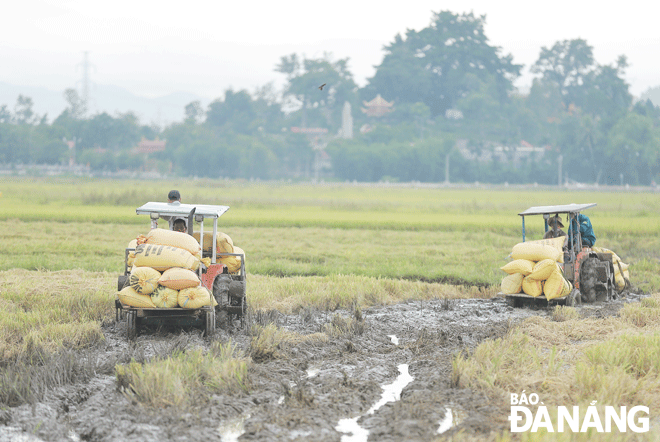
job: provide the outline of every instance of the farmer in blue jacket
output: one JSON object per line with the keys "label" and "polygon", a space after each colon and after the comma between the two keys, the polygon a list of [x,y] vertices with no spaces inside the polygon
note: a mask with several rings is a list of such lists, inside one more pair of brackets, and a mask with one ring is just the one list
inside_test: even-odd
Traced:
{"label": "farmer in blue jacket", "polygon": [[576,246],[577,236],[574,232],[577,232],[579,228],[579,230],[582,241],[582,247],[591,247],[595,244],[596,240],[592,225],[588,216],[582,214],[578,214],[577,217],[572,220],[569,229],[569,235]]}

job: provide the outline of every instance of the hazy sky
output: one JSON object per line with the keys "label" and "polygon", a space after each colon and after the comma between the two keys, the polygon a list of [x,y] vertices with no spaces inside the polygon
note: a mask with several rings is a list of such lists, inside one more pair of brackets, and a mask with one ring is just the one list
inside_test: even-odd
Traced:
{"label": "hazy sky", "polygon": [[[383,58],[382,47],[408,28],[419,30],[429,25],[433,11],[473,12],[486,17],[486,34],[491,44],[502,48],[502,54],[512,54],[515,63],[528,66],[536,61],[542,46],[550,47],[558,40],[583,38],[593,47],[596,61],[601,64],[614,64],[618,55],[625,54],[629,61],[626,79],[635,95],[660,84],[660,33],[658,29],[660,6],[649,1],[633,0],[611,4],[602,1],[556,0],[552,2],[492,0],[404,1],[339,0],[324,2],[279,0],[257,1],[224,0],[175,2],[130,0],[97,1],[91,0],[25,0],[4,5],[0,17],[0,82],[59,90],[81,85],[83,52],[89,52],[91,82],[123,87],[138,95],[156,97],[179,91],[191,92],[207,98],[221,97],[227,88],[252,90],[269,82],[282,83],[283,76],[273,70],[281,57],[295,52],[310,57],[321,57],[324,51],[331,52],[335,59],[350,57],[349,66],[358,84],[362,87]],[[532,82],[527,74],[517,83],[522,86]]]}

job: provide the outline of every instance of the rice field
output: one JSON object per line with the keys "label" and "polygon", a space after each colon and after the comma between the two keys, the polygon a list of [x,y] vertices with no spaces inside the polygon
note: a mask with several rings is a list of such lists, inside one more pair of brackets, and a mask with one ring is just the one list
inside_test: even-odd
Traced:
{"label": "rice field", "polygon": [[[605,416],[607,406],[632,408],[639,405],[648,407],[651,420],[650,433],[614,435],[593,429],[578,433],[551,433],[545,430],[523,434],[522,441],[657,440],[659,432],[657,425],[657,412],[660,402],[660,294],[656,294],[637,303],[626,305],[618,317],[596,318],[582,318],[574,308],[558,308],[550,319],[535,317],[526,320],[503,337],[480,344],[471,355],[460,355],[453,360],[453,384],[461,388],[477,388],[508,407],[511,402],[511,394],[536,393],[550,412],[552,422],[558,422],[556,407],[569,405],[581,407],[583,417],[588,405],[595,405],[600,416]],[[508,433],[500,441],[516,440]]]}
{"label": "rice field", "polygon": [[[0,182],[0,242],[0,271],[16,268],[53,271],[72,269],[113,272],[121,271],[122,250],[129,241],[150,228],[146,216],[135,216],[135,208],[149,201],[161,201],[169,188],[180,188],[184,202],[230,205],[230,210],[219,220],[220,228],[245,250],[250,274],[279,277],[349,275],[431,282],[445,282],[457,285],[496,286],[501,278],[499,267],[505,263],[511,247],[522,239],[519,213],[530,206],[577,202],[596,202],[598,206],[588,211],[598,239],[597,245],[614,250],[625,262],[633,264],[631,271],[641,289],[648,291],[660,286],[657,269],[660,240],[660,196],[656,193],[594,192],[555,191],[530,188],[468,189],[367,186],[336,183],[326,184],[250,183],[219,181],[164,182],[96,180],[82,179],[16,179]],[[526,238],[538,238],[543,234],[541,217],[527,218]]]}
{"label": "rice field", "polygon": [[[408,296],[491,296],[496,293],[503,274],[499,268],[506,263],[511,247],[521,240],[521,220],[517,214],[530,206],[577,202],[596,202],[598,206],[588,211],[600,245],[615,251],[631,268],[631,279],[645,292],[660,291],[660,195],[656,193],[604,192],[580,192],[527,188],[490,189],[363,185],[340,183],[318,184],[272,183],[195,180],[178,182],[14,178],[0,180],[0,271],[32,270],[37,280],[45,273],[72,270],[94,273],[85,279],[96,280],[100,271],[106,287],[112,287],[112,279],[122,271],[123,250],[131,239],[149,230],[149,218],[135,215],[135,208],[149,201],[161,201],[170,188],[180,188],[184,202],[228,205],[232,208],[219,220],[220,228],[245,250],[247,269],[252,277],[247,292],[254,307],[269,308],[270,304],[294,309],[310,303],[341,305],[375,302],[396,302]],[[541,217],[531,217],[526,222],[527,239],[542,236]],[[323,300],[331,296],[326,287],[332,284],[332,302]]]}
{"label": "rice field", "polygon": [[[585,213],[591,217],[599,246],[614,250],[630,267],[631,282],[646,293],[660,293],[660,193],[588,192],[526,188],[491,189],[329,184],[260,183],[196,180],[173,182],[72,179],[0,179],[0,331],[3,364],[39,354],[86,348],[102,342],[101,323],[112,320],[117,275],[123,270],[124,249],[129,241],[149,230],[149,218],[135,215],[135,208],[148,201],[162,201],[170,188],[180,189],[184,203],[220,204],[232,207],[218,224],[245,251],[248,276],[248,304],[253,311],[279,310],[287,314],[309,308],[332,310],[395,303],[411,299],[489,298],[497,294],[511,247],[521,240],[521,220],[517,214],[531,206],[594,202],[599,205]],[[482,344],[472,355],[459,356],[454,363],[454,383],[498,395],[525,388],[549,395],[558,403],[569,399],[584,403],[597,394],[622,403],[645,401],[659,406],[657,368],[658,295],[624,310],[621,318],[582,320],[571,310],[557,310],[550,320],[530,319],[503,338]],[[143,364],[126,364],[115,367],[119,383],[141,385],[142,402],[158,406],[187,403],[190,399],[181,389],[199,389],[198,379],[206,379],[218,391],[244,391],[247,360],[228,346],[215,348],[211,354],[172,354],[170,358]],[[293,339],[267,328],[256,334],[252,358],[275,349],[274,343]],[[193,361],[198,371],[187,386],[159,385],[163,369],[190,373]],[[526,220],[527,239],[542,237],[541,217]],[[642,346],[646,351],[629,354],[620,349]],[[586,337],[598,329],[600,338],[594,341]],[[227,372],[222,381],[208,373]],[[0,397],[5,392],[0,378]]]}

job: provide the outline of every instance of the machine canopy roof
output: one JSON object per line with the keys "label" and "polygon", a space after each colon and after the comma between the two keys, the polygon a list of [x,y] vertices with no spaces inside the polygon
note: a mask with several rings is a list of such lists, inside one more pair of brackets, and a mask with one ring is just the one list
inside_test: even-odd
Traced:
{"label": "machine canopy roof", "polygon": [[518,214],[521,216],[534,215],[552,214],[561,213],[573,213],[580,212],[586,209],[593,207],[597,205],[596,203],[591,203],[587,204],[572,204],[564,205],[546,206],[542,206],[532,207]]}
{"label": "machine canopy roof", "polygon": [[200,205],[175,203],[153,202],[149,202],[136,209],[136,214],[140,215],[156,213],[160,216],[174,216],[187,217],[194,207],[195,209],[195,217],[200,215],[206,218],[218,218],[224,214],[229,208],[229,206],[213,205]]}

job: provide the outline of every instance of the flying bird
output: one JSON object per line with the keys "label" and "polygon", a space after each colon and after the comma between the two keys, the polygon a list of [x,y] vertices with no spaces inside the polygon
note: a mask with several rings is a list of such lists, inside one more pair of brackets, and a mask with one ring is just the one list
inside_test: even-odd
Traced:
{"label": "flying bird", "polygon": [[319,90],[323,90],[323,87],[327,84],[325,83],[318,87]]}

